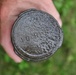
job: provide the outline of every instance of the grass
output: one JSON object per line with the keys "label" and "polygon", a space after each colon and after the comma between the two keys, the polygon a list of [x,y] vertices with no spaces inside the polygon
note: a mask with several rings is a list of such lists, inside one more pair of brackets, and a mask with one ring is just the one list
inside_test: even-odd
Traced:
{"label": "grass", "polygon": [[10,58],[9,57],[4,51],[2,47],[0,47],[0,75],[76,75],[76,4],[75,6],[76,1],[74,0],[53,0],[55,5],[57,8],[61,16],[63,23],[63,27],[62,27],[64,35],[64,39],[62,47],[49,59],[46,61],[39,63],[24,62],[23,60],[23,62],[18,64],[19,63],[16,63]]}

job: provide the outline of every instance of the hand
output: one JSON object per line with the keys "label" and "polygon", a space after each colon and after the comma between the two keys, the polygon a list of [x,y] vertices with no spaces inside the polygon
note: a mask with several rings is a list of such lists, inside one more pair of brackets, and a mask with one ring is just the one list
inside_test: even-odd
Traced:
{"label": "hand", "polygon": [[23,11],[27,9],[34,8],[45,11],[50,14],[54,16],[59,23],[60,27],[62,24],[59,14],[56,9],[52,1],[50,0],[4,0],[1,8],[1,16],[0,14],[1,20],[1,33],[0,31],[1,35],[1,39],[0,40],[1,40],[1,44],[9,56],[16,62],[21,62],[22,59],[17,56],[14,52],[14,49],[11,42],[11,29],[14,22],[18,17],[19,14]]}

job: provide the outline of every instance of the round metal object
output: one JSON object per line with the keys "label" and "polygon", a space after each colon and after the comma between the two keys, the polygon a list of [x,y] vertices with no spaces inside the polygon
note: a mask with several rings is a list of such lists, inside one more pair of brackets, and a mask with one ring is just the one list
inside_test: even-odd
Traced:
{"label": "round metal object", "polygon": [[15,22],[12,29],[12,45],[13,43],[15,53],[20,57],[25,60],[30,61],[39,61],[44,60],[48,58],[55,53],[57,49],[61,46],[63,39],[63,34],[61,28],[60,28],[58,23],[55,18],[51,15],[43,11],[35,9],[29,9],[20,14],[16,21]]}

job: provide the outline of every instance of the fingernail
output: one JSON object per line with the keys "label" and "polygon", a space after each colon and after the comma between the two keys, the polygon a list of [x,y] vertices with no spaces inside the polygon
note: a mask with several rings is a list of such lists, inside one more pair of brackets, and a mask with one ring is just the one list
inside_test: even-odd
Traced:
{"label": "fingernail", "polygon": [[62,23],[61,18],[59,22],[60,27],[62,27]]}
{"label": "fingernail", "polygon": [[17,63],[19,63],[23,61],[21,60],[23,59],[19,58],[14,61]]}

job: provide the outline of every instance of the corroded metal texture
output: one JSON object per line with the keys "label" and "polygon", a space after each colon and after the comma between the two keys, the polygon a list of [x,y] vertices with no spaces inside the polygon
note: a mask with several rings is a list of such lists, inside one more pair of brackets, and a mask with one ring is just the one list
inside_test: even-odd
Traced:
{"label": "corroded metal texture", "polygon": [[15,22],[12,29],[12,41],[14,48],[16,54],[23,59],[29,61],[39,61],[44,60],[48,58],[55,53],[57,49],[61,46],[63,39],[63,34],[61,28],[60,28],[58,23],[55,19],[54,17],[47,13],[39,10],[34,9],[30,9],[28,10],[27,10],[20,14],[18,18]]}

